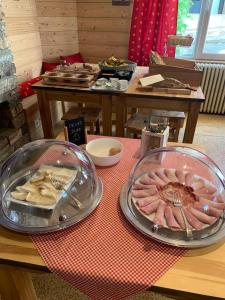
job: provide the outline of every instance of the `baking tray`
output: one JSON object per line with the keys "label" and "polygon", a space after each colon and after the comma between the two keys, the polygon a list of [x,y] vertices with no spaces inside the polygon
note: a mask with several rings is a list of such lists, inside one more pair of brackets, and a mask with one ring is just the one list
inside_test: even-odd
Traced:
{"label": "baking tray", "polygon": [[225,222],[224,215],[220,218],[212,225],[200,231],[193,232],[194,239],[189,241],[186,237],[186,231],[172,231],[166,228],[160,228],[156,230],[154,223],[144,217],[135,207],[131,199],[130,192],[128,188],[128,184],[124,184],[122,188],[120,196],[120,206],[123,213],[127,220],[141,233],[148,237],[163,243],[179,247],[192,248],[196,248],[205,247],[210,245],[216,243],[225,238]]}
{"label": "baking tray", "polygon": [[114,78],[118,78],[120,80],[129,80],[127,81],[131,80],[133,73],[133,71],[119,70],[110,70],[112,71],[108,70],[101,70],[98,76],[98,80],[100,78],[108,78],[106,79]]}

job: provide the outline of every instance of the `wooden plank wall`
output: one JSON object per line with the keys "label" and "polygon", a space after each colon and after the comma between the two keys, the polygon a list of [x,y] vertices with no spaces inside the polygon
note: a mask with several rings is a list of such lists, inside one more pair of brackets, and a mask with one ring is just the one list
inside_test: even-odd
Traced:
{"label": "wooden plank wall", "polygon": [[130,24],[132,13],[132,4],[129,6],[112,6],[112,0],[77,0],[78,31],[79,39],[79,49],[86,62],[98,62],[114,54],[116,56],[120,58],[127,58]]}
{"label": "wooden plank wall", "polygon": [[3,7],[3,11],[5,15],[6,28],[9,42],[14,56],[14,61],[17,69],[17,73],[18,83],[35,77],[40,74],[42,59],[42,53],[40,37],[38,26],[37,17],[37,13],[36,9],[35,0],[2,0]]}
{"label": "wooden plank wall", "polygon": [[[44,61],[51,62],[59,62],[60,55],[68,55],[73,54],[79,52],[79,47],[77,25],[77,11],[76,0],[36,0],[39,27],[42,45],[43,57]],[[59,121],[62,115],[61,102],[51,103],[54,105],[53,114],[53,118],[55,122]],[[73,105],[67,104],[66,103],[66,108],[67,108]]]}
{"label": "wooden plank wall", "polygon": [[77,15],[76,0],[36,0],[38,19],[41,38],[42,45],[43,55],[44,60],[49,62],[54,61],[58,61],[60,55],[67,55],[77,53],[79,48],[78,43],[77,20]]}

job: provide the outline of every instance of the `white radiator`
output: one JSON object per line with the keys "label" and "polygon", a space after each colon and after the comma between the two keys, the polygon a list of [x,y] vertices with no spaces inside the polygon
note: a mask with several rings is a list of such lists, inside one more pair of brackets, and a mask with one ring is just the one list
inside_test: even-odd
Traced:
{"label": "white radiator", "polygon": [[200,112],[220,114],[224,114],[225,112],[225,64],[207,63],[197,63],[198,69],[203,70],[203,74],[201,86],[206,99],[204,104],[201,105],[201,107]]}

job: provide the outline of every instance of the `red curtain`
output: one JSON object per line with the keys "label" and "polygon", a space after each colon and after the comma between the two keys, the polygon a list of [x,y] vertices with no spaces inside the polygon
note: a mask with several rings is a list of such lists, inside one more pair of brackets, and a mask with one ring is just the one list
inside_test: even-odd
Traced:
{"label": "red curtain", "polygon": [[[133,12],[132,19],[130,35],[129,47],[129,51],[128,56],[130,60],[137,62],[138,65],[149,65],[149,55],[151,50],[157,51],[160,55],[164,56],[164,48],[167,41],[168,35],[172,34],[176,34],[177,15],[178,7],[178,0],[134,0]],[[167,55],[173,57],[174,57],[175,53],[175,47],[169,46],[167,48]]]}

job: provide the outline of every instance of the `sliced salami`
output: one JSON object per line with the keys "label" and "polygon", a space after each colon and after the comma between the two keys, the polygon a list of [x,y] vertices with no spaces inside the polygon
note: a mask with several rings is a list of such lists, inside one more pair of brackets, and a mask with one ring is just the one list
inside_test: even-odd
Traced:
{"label": "sliced salami", "polygon": [[139,207],[143,207],[146,206],[151,203],[155,201],[160,200],[160,198],[156,196],[151,196],[153,197],[140,198],[136,199],[136,203]]}
{"label": "sliced salami", "polygon": [[168,227],[175,229],[181,229],[181,227],[176,220],[173,213],[172,209],[168,204],[165,209],[165,217]]}
{"label": "sliced salami", "polygon": [[185,214],[187,221],[189,224],[190,225],[195,229],[200,230],[203,228],[205,224],[197,219],[188,209],[184,207],[183,210]]}
{"label": "sliced salami", "polygon": [[219,202],[215,202],[204,198],[200,198],[199,201],[201,204],[206,204],[210,206],[218,209],[223,210],[225,209],[225,203]]}
{"label": "sliced salami", "polygon": [[178,207],[172,207],[172,211],[175,218],[175,219],[183,230],[185,229],[185,224],[181,211]]}
{"label": "sliced salami", "polygon": [[148,215],[156,211],[159,205],[160,201],[158,200],[156,201],[155,201],[151,203],[146,206],[140,207],[140,210],[146,214]]}
{"label": "sliced salami", "polygon": [[168,178],[170,181],[171,182],[179,182],[179,181],[175,174],[175,170],[173,169],[165,169],[165,173]]}
{"label": "sliced salami", "polygon": [[164,226],[165,222],[164,214],[165,214],[166,203],[164,201],[160,200],[157,209],[153,222],[158,225]]}
{"label": "sliced salami", "polygon": [[195,208],[211,216],[218,218],[222,215],[223,211],[223,210],[215,208],[215,207],[210,206],[206,204],[201,204],[200,202],[196,202],[194,205]]}
{"label": "sliced salami", "polygon": [[136,198],[143,198],[157,194],[157,189],[148,189],[144,190],[134,190],[132,191],[132,195]]}
{"label": "sliced salami", "polygon": [[176,170],[175,173],[176,177],[177,177],[180,184],[185,185],[185,173],[184,172],[180,170]]}
{"label": "sliced salami", "polygon": [[165,185],[166,184],[161,178],[157,176],[155,172],[151,171],[153,172],[149,172],[148,174],[149,178],[153,180],[157,186],[161,187]]}
{"label": "sliced salami", "polygon": [[209,216],[205,213],[200,211],[193,207],[188,207],[188,210],[200,221],[206,224],[211,224],[215,222],[216,220],[216,218],[211,216]]}
{"label": "sliced salami", "polygon": [[134,189],[132,190],[140,190],[153,189],[157,190],[157,189],[156,185],[148,185],[140,183],[135,183],[132,188]]}
{"label": "sliced salami", "polygon": [[159,168],[151,170],[137,179],[132,188],[132,199],[135,206],[145,217],[155,224],[175,230],[184,230],[186,229],[183,215],[180,208],[175,206],[177,200],[179,200],[184,214],[189,225],[192,230],[199,230],[204,229],[212,224],[223,215],[223,210],[225,210],[225,203],[224,196],[218,193],[217,189],[205,179],[186,171],[180,170]]}
{"label": "sliced salami", "polygon": [[164,184],[168,184],[170,181],[170,179],[166,176],[164,171],[166,170],[163,169],[159,169],[155,171],[156,176],[161,179],[164,183]]}

